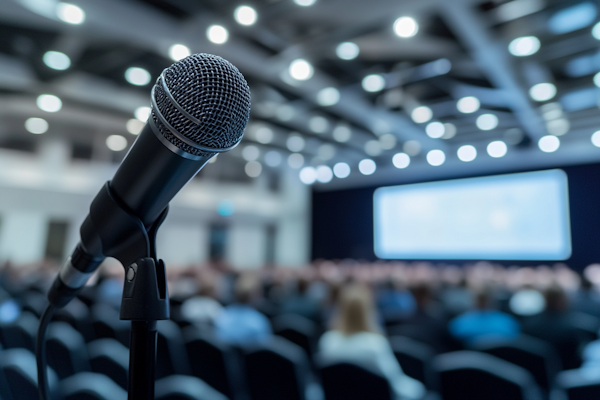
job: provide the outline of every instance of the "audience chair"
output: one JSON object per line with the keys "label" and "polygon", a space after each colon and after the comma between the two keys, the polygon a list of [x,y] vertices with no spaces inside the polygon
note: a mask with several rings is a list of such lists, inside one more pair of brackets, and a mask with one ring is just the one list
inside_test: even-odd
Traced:
{"label": "audience chair", "polygon": [[21,298],[22,307],[23,311],[28,311],[34,314],[38,319],[42,315],[47,305],[47,299],[45,295],[38,291],[32,290],[28,290]]}
{"label": "audience chair", "polygon": [[389,341],[395,356],[399,363],[404,373],[409,376],[420,381],[429,389],[437,389],[438,385],[438,380],[431,364],[435,355],[433,350],[427,345],[411,339],[403,337],[391,337]]}
{"label": "audience chair", "polygon": [[32,352],[35,352],[35,340],[37,335],[38,323],[38,318],[33,313],[26,311],[21,314],[17,320],[10,324],[5,325],[0,328],[3,342],[6,348],[24,348]]}
{"label": "audience chair", "polygon": [[233,400],[241,400],[246,398],[246,389],[241,367],[243,361],[238,351],[230,346],[220,342],[211,335],[200,331],[193,326],[184,329],[184,335],[187,353],[190,361],[192,373],[194,376],[201,379],[213,388]]}
{"label": "audience chair", "polygon": [[[33,400],[38,399],[37,374],[36,360],[34,354],[24,348],[4,350],[0,355],[0,370],[6,379],[8,390],[9,388],[13,400]],[[48,380],[51,393],[56,389],[57,375],[48,367]]]}
{"label": "audience chair", "polygon": [[317,328],[314,322],[300,315],[288,314],[275,317],[272,322],[274,333],[295,344],[303,349],[309,358],[311,357],[314,351],[315,339],[317,335]]}
{"label": "audience chair", "polygon": [[475,345],[472,349],[487,353],[521,367],[525,369],[531,373],[539,387],[548,393],[550,389],[555,376],[560,370],[560,359],[552,346],[542,340],[523,335],[514,340],[486,342]]}
{"label": "audience chair", "polygon": [[477,400],[481,399],[490,400],[538,400],[542,398],[540,389],[535,385],[535,380],[529,372],[520,367],[488,354],[471,351],[458,351],[437,356],[432,363],[440,377],[440,395],[445,400]]}
{"label": "audience chair", "polygon": [[129,349],[114,339],[99,339],[88,344],[87,348],[89,355],[91,368],[93,372],[102,374],[107,376],[124,389],[128,389],[129,357]]}
{"label": "audience chair", "polygon": [[128,395],[126,390],[115,383],[108,377],[102,374],[87,372],[82,372],[61,381],[59,385],[60,387],[61,398],[65,400],[127,400]]}
{"label": "audience chair", "polygon": [[92,307],[92,322],[95,338],[99,339],[104,338],[110,338],[115,339],[127,347],[129,347],[130,325],[129,321],[121,321],[119,318],[119,312],[114,308],[106,304],[97,304]]}
{"label": "audience chair", "polygon": [[588,400],[600,398],[600,372],[582,369],[580,369],[561,371],[557,376],[555,381],[556,385],[556,388],[551,399],[554,400]]}
{"label": "audience chair", "polygon": [[376,372],[359,365],[347,362],[326,363],[322,361],[318,361],[318,370],[320,374],[326,400],[395,400],[388,379]]}
{"label": "audience chair", "polygon": [[47,337],[47,354],[48,364],[57,374],[61,380],[80,372],[86,372],[91,370],[85,342],[82,335],[71,326],[64,322],[52,322],[49,327]]}
{"label": "audience chair", "polygon": [[227,397],[220,393],[198,378],[189,376],[176,375],[172,375],[156,382],[155,391],[155,400],[228,400]]}
{"label": "audience chair", "polygon": [[[10,391],[8,384],[8,382],[4,374],[4,372],[2,368],[0,368],[0,399],[5,400],[14,400]],[[1,346],[0,345],[0,360],[3,356],[3,354]]]}
{"label": "audience chair", "polygon": [[53,319],[53,321],[59,321],[68,323],[76,330],[82,334],[86,342],[87,343],[95,339],[94,330],[90,320],[90,308],[78,298],[74,298],[64,307],[57,310]]}
{"label": "audience chair", "polygon": [[306,400],[306,392],[309,386],[309,370],[308,361],[303,350],[294,344],[282,338],[275,336],[267,343],[246,350],[245,359],[246,373],[251,400],[272,400],[276,399],[295,400]]}
{"label": "audience chair", "polygon": [[178,325],[174,322],[170,320],[157,321],[157,332],[158,330],[157,347],[156,380],[167,376],[176,374],[183,375],[190,375],[191,371],[182,334]]}

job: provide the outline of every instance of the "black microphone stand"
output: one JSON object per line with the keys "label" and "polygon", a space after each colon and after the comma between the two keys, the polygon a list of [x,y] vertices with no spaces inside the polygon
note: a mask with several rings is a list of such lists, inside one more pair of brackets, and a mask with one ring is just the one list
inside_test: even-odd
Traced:
{"label": "black microphone stand", "polygon": [[157,336],[156,321],[169,319],[169,305],[164,262],[156,258],[156,234],[168,212],[168,206],[161,214],[155,223],[147,230],[141,220],[128,211],[127,207],[112,195],[109,182],[100,192],[90,207],[90,215],[93,226],[82,227],[81,233],[84,238],[88,232],[100,239],[103,254],[118,259],[125,268],[125,278],[119,319],[131,321],[130,354],[128,400],[150,400],[154,398],[155,365]]}

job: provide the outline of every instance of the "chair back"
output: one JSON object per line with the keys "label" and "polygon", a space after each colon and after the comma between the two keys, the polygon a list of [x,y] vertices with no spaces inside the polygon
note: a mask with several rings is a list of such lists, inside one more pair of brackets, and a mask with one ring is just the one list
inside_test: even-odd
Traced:
{"label": "chair back", "polygon": [[78,372],[90,371],[89,357],[83,336],[70,325],[65,322],[52,322],[49,327],[47,337],[47,343],[48,365],[54,369],[61,380],[73,375]]}
{"label": "chair back", "polygon": [[60,384],[60,392],[64,400],[126,400],[128,395],[126,390],[118,385],[108,377],[102,374],[87,372],[82,372],[61,381]]}
{"label": "chair back", "polygon": [[114,339],[99,339],[92,342],[87,345],[90,361],[91,368],[93,372],[102,374],[107,376],[124,389],[128,389],[129,359],[129,349]]}
{"label": "chair back", "polygon": [[347,362],[343,362],[327,363],[319,360],[318,368],[321,378],[324,392],[326,400],[393,400],[394,398],[390,385],[387,379],[379,373],[359,365]]}
{"label": "chair back", "polygon": [[155,400],[228,400],[227,397],[212,388],[200,379],[195,377],[178,375],[172,375],[156,382],[155,391]]}
{"label": "chair back", "polygon": [[600,374],[596,371],[581,369],[576,369],[574,370],[567,370],[559,373],[556,378],[556,386],[565,392],[568,400],[586,400],[600,398]]}
{"label": "chair back", "polygon": [[434,352],[429,346],[414,340],[404,337],[391,337],[389,341],[395,356],[403,371],[407,375],[421,382],[429,389],[436,389],[438,385],[438,378],[433,369],[431,364],[434,357]]}
{"label": "chair back", "polygon": [[273,329],[275,334],[295,344],[303,349],[309,357],[314,353],[315,338],[317,335],[317,328],[315,323],[308,319],[299,315],[288,314],[279,316],[273,319]]}
{"label": "chair back", "polygon": [[173,374],[187,375],[191,374],[188,356],[186,352],[183,336],[179,327],[176,323],[170,320],[157,321],[157,329],[158,333],[157,342],[156,373],[156,380]]}

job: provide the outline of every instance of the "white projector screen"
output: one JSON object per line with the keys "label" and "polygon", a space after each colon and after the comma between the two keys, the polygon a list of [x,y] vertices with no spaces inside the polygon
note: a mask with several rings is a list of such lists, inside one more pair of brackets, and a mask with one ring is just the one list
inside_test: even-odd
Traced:
{"label": "white projector screen", "polygon": [[543,171],[388,187],[378,188],[374,194],[374,251],[378,258],[385,259],[432,259],[531,260],[564,260],[571,256],[571,245],[567,177],[564,171],[557,169]]}

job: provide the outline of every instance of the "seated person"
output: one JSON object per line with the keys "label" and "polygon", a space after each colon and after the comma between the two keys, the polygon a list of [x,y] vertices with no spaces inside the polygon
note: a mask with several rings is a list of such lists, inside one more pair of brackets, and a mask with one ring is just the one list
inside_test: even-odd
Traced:
{"label": "seated person", "polygon": [[482,290],[477,293],[476,300],[476,308],[460,315],[451,320],[448,327],[451,335],[465,344],[468,345],[487,340],[516,338],[520,332],[520,327],[518,321],[513,317],[507,314],[491,308],[487,290]]}
{"label": "seated person", "polygon": [[181,309],[181,316],[186,320],[200,326],[209,325],[213,326],[216,319],[223,309],[222,305],[216,300],[216,282],[215,277],[206,274],[200,282],[200,287],[196,296],[190,298],[183,302]]}
{"label": "seated person", "polygon": [[319,351],[322,358],[329,362],[349,362],[374,369],[387,378],[395,394],[401,399],[421,399],[425,393],[425,389],[422,383],[404,374],[395,357],[387,338],[377,332],[375,321],[375,312],[371,294],[367,288],[359,285],[354,284],[342,290],[339,305],[339,315],[334,324],[334,329],[327,332],[322,336],[319,342]]}
{"label": "seated person", "polygon": [[260,296],[260,283],[255,276],[248,274],[244,274],[237,278],[235,285],[235,292],[236,302],[224,308],[220,314],[215,318],[215,334],[218,339],[229,344],[242,346],[263,343],[267,341],[271,336],[272,332],[270,324],[267,318],[262,314],[253,308],[251,304],[257,301]]}

